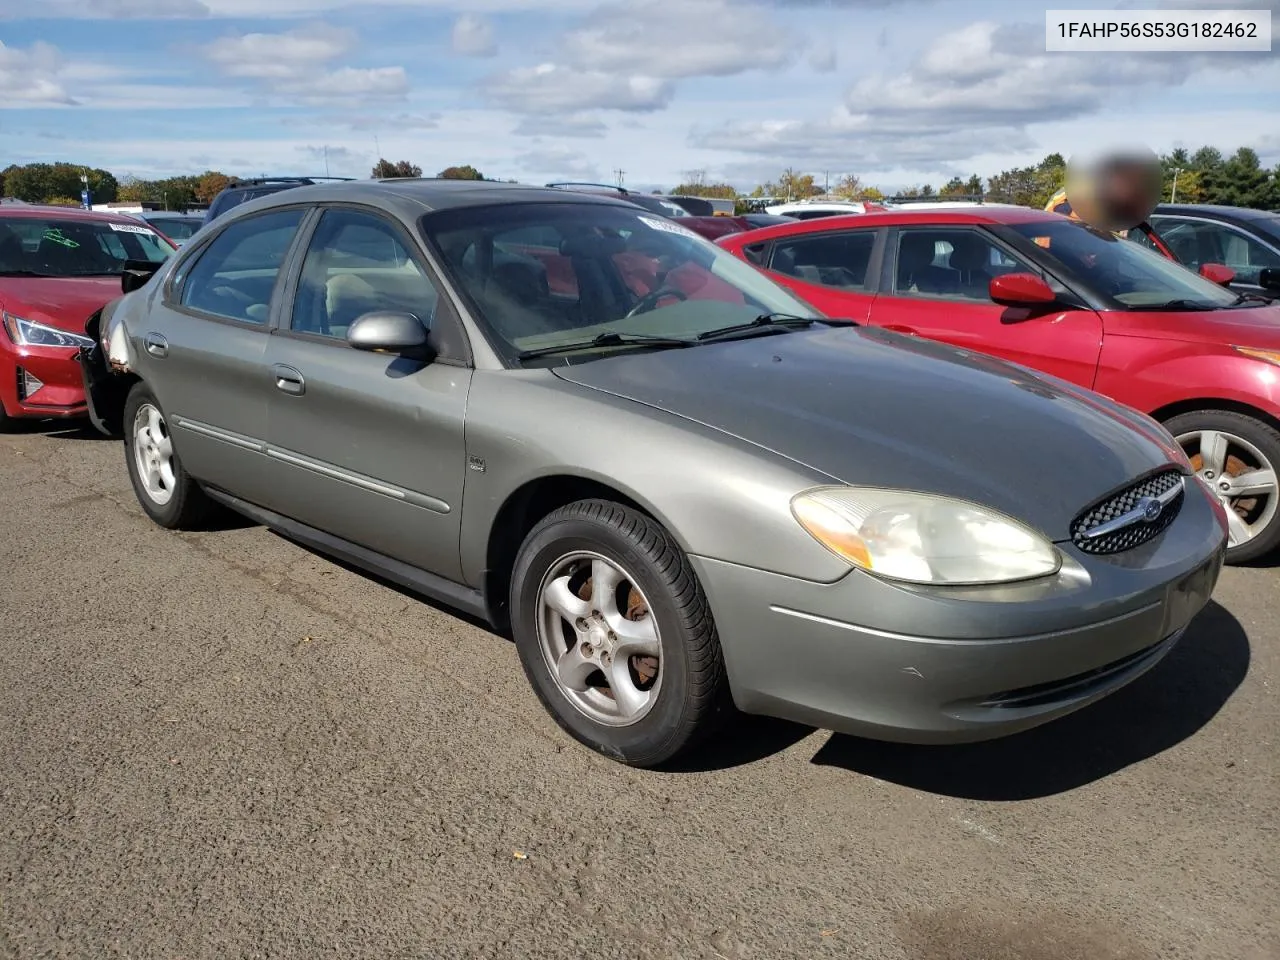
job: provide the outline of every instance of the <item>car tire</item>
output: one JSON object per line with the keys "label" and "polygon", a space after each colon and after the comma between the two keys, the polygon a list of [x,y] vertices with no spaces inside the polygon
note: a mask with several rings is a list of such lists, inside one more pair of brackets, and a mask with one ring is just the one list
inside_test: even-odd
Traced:
{"label": "car tire", "polygon": [[718,634],[706,597],[684,552],[660,524],[634,509],[604,500],[584,500],[562,507],[541,520],[528,535],[517,556],[510,589],[513,633],[526,676],[542,703],[565,731],[588,747],[625,764],[648,768],[662,765],[693,747],[732,711]]}
{"label": "car tire", "polygon": [[138,382],[130,389],[123,411],[124,444],[127,469],[136,496],[144,512],[160,527],[177,530],[199,529],[208,517],[212,504],[204,492],[183,467],[175,450],[164,414],[151,389],[143,382]]}
{"label": "car tire", "polygon": [[[1273,481],[1276,471],[1280,470],[1280,431],[1260,419],[1236,411],[1206,410],[1176,415],[1163,423],[1192,459],[1193,466],[1209,486],[1217,492],[1229,514],[1241,519],[1232,521],[1231,545],[1226,553],[1226,563],[1236,565],[1256,561],[1272,553],[1280,544],[1280,486]],[[1222,484],[1231,482],[1232,478],[1255,469],[1269,469],[1274,477],[1269,493],[1261,496],[1240,496],[1228,499],[1221,489]],[[1226,440],[1226,458],[1210,456],[1206,462],[1202,439],[1210,434],[1222,437]],[[1212,462],[1223,458],[1223,464]],[[1248,539],[1240,535],[1247,531]]]}
{"label": "car tire", "polygon": [[2,405],[0,405],[0,434],[10,433],[15,431],[19,422],[17,418],[12,417],[7,414]]}

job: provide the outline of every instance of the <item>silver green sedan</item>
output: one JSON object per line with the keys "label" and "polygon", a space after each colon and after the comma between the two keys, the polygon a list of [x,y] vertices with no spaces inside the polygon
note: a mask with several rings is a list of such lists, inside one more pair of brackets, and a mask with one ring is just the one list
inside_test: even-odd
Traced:
{"label": "silver green sedan", "polygon": [[1054,719],[1118,689],[1162,660],[1210,597],[1224,557],[1226,518],[1166,431],[1149,418],[1095,395],[1001,362],[817,314],[752,267],[669,221],[618,200],[496,183],[397,179],[302,187],[246,203],[201,232],[160,268],[134,263],[124,276],[125,294],[88,323],[96,345],[80,354],[93,418],[102,431],[124,435],[125,462],[142,509],[164,528],[197,527],[218,504],[512,632],[532,688],[558,722],[579,741],[622,762],[647,767],[670,761],[736,708],[892,741],[947,742],[997,737]]}

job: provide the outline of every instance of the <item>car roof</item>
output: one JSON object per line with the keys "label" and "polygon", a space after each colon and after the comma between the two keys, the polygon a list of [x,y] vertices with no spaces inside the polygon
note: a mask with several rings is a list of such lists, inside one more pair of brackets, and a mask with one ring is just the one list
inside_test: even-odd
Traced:
{"label": "car roof", "polygon": [[833,216],[764,227],[744,233],[731,235],[730,239],[734,245],[759,242],[780,237],[829,232],[855,228],[871,228],[912,225],[974,225],[1015,224],[1037,222],[1058,222],[1066,219],[1062,215],[1025,207],[977,205],[973,207],[942,209],[896,209],[841,216]]}
{"label": "car roof", "polygon": [[137,218],[130,214],[88,210],[78,207],[68,207],[52,205],[0,205],[0,218],[22,218],[31,219],[56,217],[67,220],[81,220],[93,222],[112,222],[124,224],[136,224]]}
{"label": "car roof", "polygon": [[1250,208],[1222,205],[1200,204],[1171,204],[1161,203],[1155,209],[1154,214],[1199,216],[1226,221],[1246,221],[1267,220],[1280,218],[1280,213]]}
{"label": "car roof", "polygon": [[636,209],[635,205],[622,198],[593,193],[499,182],[428,178],[388,178],[298,186],[256,198],[233,208],[225,216],[234,217],[302,202],[314,203],[337,202],[365,203],[374,206],[403,208],[406,204],[422,212],[506,204],[545,203],[589,203]]}

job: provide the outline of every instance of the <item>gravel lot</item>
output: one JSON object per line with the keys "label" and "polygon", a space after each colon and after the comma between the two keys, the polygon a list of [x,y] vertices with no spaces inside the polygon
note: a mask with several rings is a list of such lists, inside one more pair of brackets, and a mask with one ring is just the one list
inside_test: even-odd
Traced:
{"label": "gravel lot", "polygon": [[33,429],[0,438],[0,507],[6,574],[0,590],[0,957],[269,958],[886,958],[918,960],[1274,960],[1280,956],[1280,570],[1231,568],[1191,633],[1160,667],[1121,694],[1065,721],[1006,741],[964,748],[892,747],[754,719],[680,773],[632,772],[576,746],[541,712],[507,640],[260,529],[232,521],[210,533],[172,535],[144,519],[128,486],[120,445],[74,429]]}

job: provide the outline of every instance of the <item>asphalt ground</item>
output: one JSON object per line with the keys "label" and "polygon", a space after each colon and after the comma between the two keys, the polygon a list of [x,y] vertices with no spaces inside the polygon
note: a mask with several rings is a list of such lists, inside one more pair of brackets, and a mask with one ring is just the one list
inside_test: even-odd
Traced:
{"label": "asphalt ground", "polygon": [[650,958],[887,958],[917,960],[1276,960],[1280,955],[1280,688],[1280,570],[1227,569],[1212,604],[1163,664],[1123,692],[1070,718],[1009,740],[954,749],[880,745],[770,721],[747,720],[677,773],[635,772],[579,748],[543,714],[506,639],[256,527],[233,521],[201,534],[167,533],[145,520],[128,486],[120,444],[73,429],[32,428],[0,439],[0,524],[5,559],[0,589],[0,958]]}

